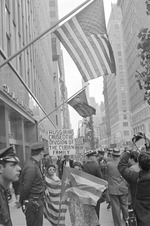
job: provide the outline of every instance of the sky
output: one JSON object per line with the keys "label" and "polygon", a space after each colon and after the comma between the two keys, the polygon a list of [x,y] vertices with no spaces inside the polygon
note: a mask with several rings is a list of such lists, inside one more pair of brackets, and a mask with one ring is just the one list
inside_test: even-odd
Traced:
{"label": "sky", "polygon": [[[68,92],[68,99],[82,88],[82,78],[76,66],[64,48],[62,46],[64,60],[65,74],[65,80]],[[94,97],[96,101],[96,103],[100,104],[104,99],[102,92],[103,92],[103,79],[104,78],[100,77],[96,79],[94,79],[89,81],[89,93],[90,97]],[[58,0],[59,14],[59,19],[60,19],[65,16],[69,13],[74,9],[83,3],[86,0]],[[78,127],[82,118],[71,106],[69,106],[70,118],[72,129],[74,129],[75,135],[76,137]],[[111,9],[111,3],[115,3],[118,1],[116,0],[103,0],[104,4],[105,15],[106,23],[107,24],[109,17]]]}

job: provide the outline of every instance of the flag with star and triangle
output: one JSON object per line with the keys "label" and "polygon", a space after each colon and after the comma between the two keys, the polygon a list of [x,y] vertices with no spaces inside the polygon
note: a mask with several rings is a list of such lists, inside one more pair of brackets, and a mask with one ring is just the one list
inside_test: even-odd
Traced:
{"label": "flag with star and triangle", "polygon": [[61,201],[65,201],[71,193],[72,193],[76,194],[82,203],[85,204],[96,206],[98,200],[102,195],[103,192],[107,189],[108,185],[107,181],[104,180],[87,173],[84,172],[80,170],[75,169],[68,167],[64,167],[62,180],[61,197]]}

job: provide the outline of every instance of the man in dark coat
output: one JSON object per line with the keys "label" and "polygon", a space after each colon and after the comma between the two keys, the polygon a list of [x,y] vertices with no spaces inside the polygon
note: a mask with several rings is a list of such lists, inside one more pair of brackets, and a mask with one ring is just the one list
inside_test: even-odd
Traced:
{"label": "man in dark coat", "polygon": [[31,145],[31,156],[30,160],[27,160],[24,165],[22,170],[20,184],[20,202],[22,206],[23,211],[25,214],[26,218],[27,226],[42,226],[43,224],[43,199],[45,187],[44,178],[40,167],[40,163],[41,161],[44,157],[44,143],[42,142],[37,142]]}
{"label": "man in dark coat", "polygon": [[146,152],[141,153],[139,156],[139,163],[140,171],[138,172],[134,171],[131,169],[129,167],[128,161],[130,157],[130,151],[128,151],[123,154],[121,159],[118,165],[118,169],[125,180],[129,183],[130,187],[131,194],[133,206],[133,208],[135,212],[137,220],[137,225],[140,226],[149,226],[150,224],[150,154]]}
{"label": "man in dark coat", "polygon": [[62,160],[61,169],[63,175],[63,167],[65,166],[73,168],[74,162],[72,159],[71,160],[69,155],[64,155],[64,160]]}
{"label": "man in dark coat", "polygon": [[[88,159],[87,158],[87,162],[83,164],[83,171],[90,174],[100,178],[103,179],[103,176],[100,168],[97,161],[96,154],[98,154],[94,151],[91,151],[86,154],[86,155]],[[95,208],[98,218],[99,218],[99,213],[100,209],[101,197],[97,202],[97,204]]]}
{"label": "man in dark coat", "polygon": [[114,224],[116,226],[121,226],[122,222],[122,217],[127,224],[128,218],[128,189],[126,181],[123,178],[120,174],[117,167],[119,162],[121,153],[119,149],[118,148],[114,148],[112,154],[113,160],[107,162],[107,173],[108,189],[111,205],[112,209],[112,213]]}
{"label": "man in dark coat", "polygon": [[[100,149],[99,151],[98,149],[98,156],[97,154],[98,160],[98,161],[103,177],[103,179],[107,181],[107,158],[105,157],[105,153],[104,149]],[[108,191],[108,188],[105,192],[105,197],[107,204],[108,202],[107,209],[110,209],[111,205],[110,203],[110,199]]]}

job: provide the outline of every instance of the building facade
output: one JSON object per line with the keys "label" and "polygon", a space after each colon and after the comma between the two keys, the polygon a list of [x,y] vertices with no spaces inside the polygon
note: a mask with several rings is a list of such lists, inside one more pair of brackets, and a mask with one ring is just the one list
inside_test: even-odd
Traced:
{"label": "building facade", "polygon": [[120,6],[122,13],[122,22],[124,38],[126,55],[127,74],[129,95],[129,103],[131,115],[131,123],[133,135],[140,131],[145,132],[149,137],[150,133],[150,108],[148,104],[144,102],[144,95],[142,91],[140,90],[135,78],[136,70],[141,73],[142,69],[140,63],[140,58],[138,57],[139,53],[137,48],[138,42],[139,44],[138,34],[141,28],[146,27],[144,28],[149,28],[150,21],[150,17],[147,16],[146,11],[146,6],[145,1],[135,0],[126,1],[124,0],[118,0],[117,5]]}
{"label": "building facade", "polygon": [[105,106],[106,106],[105,111],[106,115],[107,129],[108,139],[110,144],[115,144],[119,147],[123,147],[127,145],[131,139],[131,134],[130,115],[128,97],[127,75],[126,66],[126,60],[124,48],[124,42],[122,28],[122,22],[121,24],[122,18],[121,9],[116,4],[112,4],[112,8],[107,28],[109,37],[114,53],[116,65],[116,75],[109,75],[104,77],[104,92]]}
{"label": "building facade", "polygon": [[[63,122],[63,115],[60,109],[56,111],[54,109],[58,107],[61,102],[63,93],[61,90],[61,83],[58,77],[64,73],[62,55],[55,60],[55,56],[54,47],[51,33],[48,33],[39,39],[15,57],[7,64],[0,68],[0,121],[1,125],[0,140],[0,149],[8,145],[14,145],[18,156],[20,157],[22,164],[27,157],[29,157],[30,153],[29,147],[31,143],[41,139],[46,142],[48,149],[48,130],[59,129],[69,126],[69,122],[65,119]],[[7,58],[11,56],[32,41],[50,27],[51,23],[51,16],[50,9],[51,5],[50,1],[42,1],[38,0],[34,1],[28,0],[23,1],[19,0],[13,1],[10,0],[0,1],[0,65]],[[66,89],[64,84],[64,95],[67,95]],[[55,11],[58,10],[56,6]]]}

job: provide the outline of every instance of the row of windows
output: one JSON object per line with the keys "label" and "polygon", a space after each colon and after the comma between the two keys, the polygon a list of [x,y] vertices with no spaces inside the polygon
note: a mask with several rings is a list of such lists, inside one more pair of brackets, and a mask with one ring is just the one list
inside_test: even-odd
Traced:
{"label": "row of windows", "polygon": [[129,134],[130,136],[129,131],[123,131],[124,135],[125,136],[129,136]]}
{"label": "row of windows", "polygon": [[149,117],[150,113],[150,108],[148,107],[146,108],[140,112],[136,114],[136,115],[132,117],[132,123],[135,124]]}
{"label": "row of windows", "polygon": [[118,122],[119,120],[119,115],[115,115],[114,117],[110,119],[110,125],[112,126]]}
{"label": "row of windows", "polygon": [[137,127],[133,129],[133,133],[136,134],[139,132],[144,132],[145,134],[146,130],[145,125],[143,124],[139,126],[137,126]]}
{"label": "row of windows", "polygon": [[135,6],[133,5],[136,0],[129,0],[131,1],[127,0],[129,1],[123,1],[126,2],[126,7],[121,8],[123,9],[123,15],[124,13],[123,18],[125,18],[123,22],[123,27],[125,28],[126,32],[128,32],[127,28],[129,28],[129,24],[131,23],[132,18],[134,14],[134,10],[132,9],[136,8],[137,3],[136,5],[135,3]]}
{"label": "row of windows", "polygon": [[123,127],[128,127],[128,122],[123,122]]}
{"label": "row of windows", "polygon": [[[0,13],[2,20],[0,20],[0,28],[3,28],[7,30],[1,30],[0,44],[8,57],[21,48],[34,38],[37,34],[41,32],[41,27],[40,23],[38,24],[40,16],[44,18],[42,14],[37,14],[39,1],[38,3],[36,0],[36,4],[33,12],[33,2],[28,0],[24,1],[15,1],[5,0],[5,7],[3,8],[2,0],[0,3]],[[28,86],[32,91],[37,99],[41,101],[44,108],[52,108],[53,104],[51,100],[54,95],[52,91],[46,88],[48,84],[52,84],[51,79],[52,71],[51,60],[51,56],[47,50],[47,49],[51,50],[51,40],[49,35],[46,39],[44,36],[44,42],[38,41],[33,45],[29,47],[13,60],[13,63],[20,75]],[[46,19],[48,24],[47,17]],[[3,25],[6,23],[6,26]]]}

